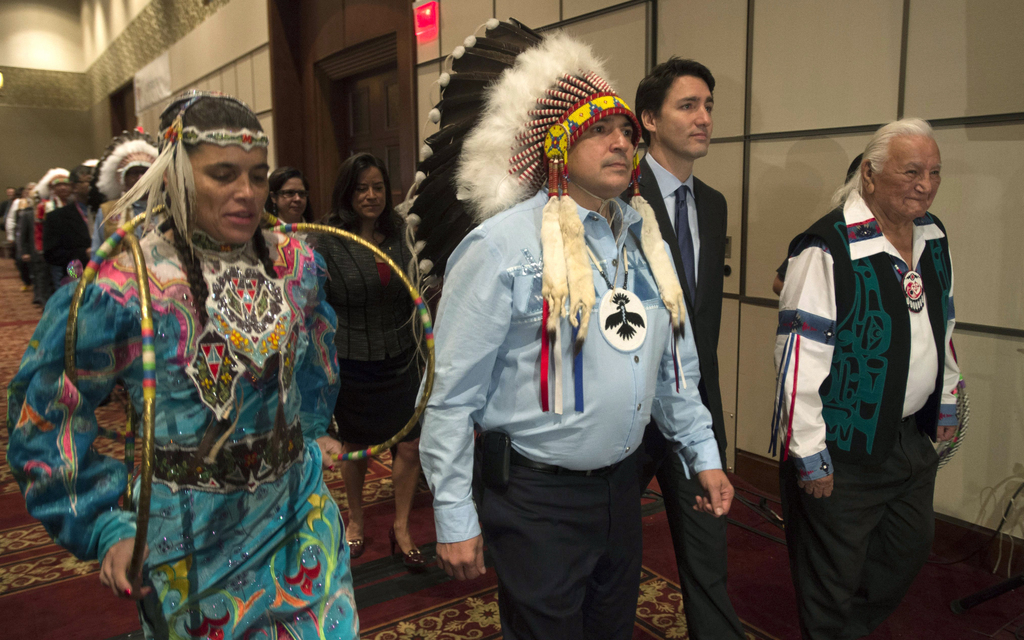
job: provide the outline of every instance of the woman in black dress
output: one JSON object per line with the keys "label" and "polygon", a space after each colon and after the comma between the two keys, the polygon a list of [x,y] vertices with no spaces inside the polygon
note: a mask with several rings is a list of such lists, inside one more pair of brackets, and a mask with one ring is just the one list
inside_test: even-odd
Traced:
{"label": "woman in black dress", "polygon": [[[326,288],[327,299],[339,316],[335,340],[338,351],[341,387],[334,413],[346,453],[384,442],[398,432],[413,414],[420,380],[420,368],[416,356],[417,341],[413,331],[413,303],[398,277],[391,273],[390,268],[365,247],[326,234],[318,239],[318,250],[325,259],[329,275]],[[331,210],[324,223],[355,233],[378,247],[402,268],[412,259],[404,240],[405,223],[393,208],[390,183],[384,162],[369,154],[358,154],[348,159],[342,166],[333,191]],[[393,527],[389,533],[392,553],[400,552],[406,566],[415,570],[426,565],[410,534],[409,516],[420,471],[418,449],[419,425],[392,450],[393,462],[392,473],[396,513]],[[367,460],[342,462],[342,472],[349,504],[349,521],[346,531],[353,559],[363,553],[363,514],[361,500]]]}

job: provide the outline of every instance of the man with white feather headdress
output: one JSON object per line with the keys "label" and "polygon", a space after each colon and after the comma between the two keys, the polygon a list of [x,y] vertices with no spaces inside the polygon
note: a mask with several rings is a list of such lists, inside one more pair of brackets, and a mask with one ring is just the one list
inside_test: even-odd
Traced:
{"label": "man with white feather headdress", "polygon": [[[452,72],[441,75],[442,101],[430,117],[442,125],[421,154],[419,194],[410,211],[420,273],[427,277],[447,263],[436,331],[436,381],[424,419],[420,458],[434,497],[438,560],[450,575],[467,580],[484,572],[482,548],[486,541],[498,575],[502,630],[505,638],[631,638],[641,565],[640,492],[636,451],[652,413],[690,472],[696,473],[707,492],[694,507],[722,517],[729,509],[733,491],[722,469],[708,412],[700,402],[698,362],[679,284],[651,209],[637,194],[628,205],[617,197],[635,178],[639,125],[631,110],[604,79],[604,70],[588,47],[561,33],[542,38],[522,25],[488,21],[484,37],[471,37],[453,53]],[[474,423],[480,429],[474,474]],[[473,478],[480,480],[474,505]]]}

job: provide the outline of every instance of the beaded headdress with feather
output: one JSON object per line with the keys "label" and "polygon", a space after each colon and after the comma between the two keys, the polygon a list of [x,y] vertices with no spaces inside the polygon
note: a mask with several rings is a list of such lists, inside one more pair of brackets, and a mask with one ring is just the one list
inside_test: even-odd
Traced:
{"label": "beaded headdress with feather", "polygon": [[51,186],[56,183],[61,182],[69,182],[70,178],[70,172],[63,168],[51,168],[36,184],[35,191],[41,200],[49,200],[51,196]]}
{"label": "beaded headdress with feather", "polygon": [[[416,195],[409,208],[408,219],[414,256],[413,270],[423,281],[442,275],[451,252],[475,225],[533,196],[545,184],[550,198],[544,208],[541,232],[543,259],[543,296],[550,311],[546,330],[554,332],[563,316],[577,329],[577,349],[582,345],[596,294],[576,204],[568,195],[569,153],[573,144],[590,126],[609,115],[623,115],[633,123],[633,147],[639,142],[640,128],[635,115],[605,79],[603,66],[588,46],[564,33],[541,36],[513,19],[508,23],[492,20],[485,23],[483,36],[471,36],[446,59],[450,70],[440,75],[441,100],[428,116],[441,129],[424,141],[414,187]],[[680,330],[685,314],[682,291],[665,248],[652,208],[638,193],[638,157],[634,158],[632,207],[643,217],[641,244],[675,329]]]}
{"label": "beaded headdress with feather", "polygon": [[248,151],[254,148],[268,146],[269,140],[264,132],[245,129],[219,129],[202,130],[194,126],[184,126],[185,116],[189,109],[199,101],[209,99],[230,101],[252,112],[246,104],[232,97],[221,93],[192,90],[175,97],[161,115],[161,122],[174,115],[169,126],[160,132],[160,152],[156,159],[137,184],[120,198],[112,216],[121,217],[138,199],[147,198],[147,214],[160,204],[165,203],[171,220],[187,242],[191,244],[196,206],[196,191],[193,173],[186,149],[204,143],[215,144],[219,146],[239,146]]}

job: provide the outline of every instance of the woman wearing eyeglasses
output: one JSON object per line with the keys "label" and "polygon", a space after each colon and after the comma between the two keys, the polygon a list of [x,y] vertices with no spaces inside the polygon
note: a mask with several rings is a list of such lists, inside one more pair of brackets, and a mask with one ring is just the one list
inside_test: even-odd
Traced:
{"label": "woman wearing eyeglasses", "polygon": [[284,166],[278,168],[272,172],[268,179],[270,192],[265,205],[265,209],[285,223],[294,223],[313,222],[315,217],[309,199],[309,189],[307,181],[301,171],[296,168]]}

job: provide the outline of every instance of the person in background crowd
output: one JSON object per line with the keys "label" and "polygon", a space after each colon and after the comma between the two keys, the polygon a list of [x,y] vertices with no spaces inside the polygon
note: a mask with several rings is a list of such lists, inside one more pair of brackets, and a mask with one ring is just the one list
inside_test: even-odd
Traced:
{"label": "person in background crowd", "polygon": [[8,187],[6,191],[7,200],[0,204],[0,218],[4,223],[4,228],[6,232],[6,238],[7,244],[5,249],[8,253],[8,257],[15,258],[15,253],[13,247],[14,240],[13,225],[8,223],[9,219],[7,214],[12,214],[12,218],[17,210],[11,208],[15,201],[20,198],[20,188]]}
{"label": "person in background crowd", "polygon": [[265,210],[278,218],[284,223],[309,223],[315,220],[313,208],[309,200],[309,189],[307,181],[299,169],[285,166],[277,168],[269,175],[269,183],[270,193],[265,204]]}
{"label": "person in background crowd", "polygon": [[35,200],[34,195],[36,182],[30,182],[21,190],[22,196],[16,201],[12,205],[14,215],[7,221],[8,229],[12,228],[13,223],[15,263],[23,283],[21,290],[26,291],[31,287],[33,278],[32,269],[33,265],[32,258],[34,251],[34,238]]}
{"label": "person in background crowd", "polygon": [[91,230],[92,218],[87,201],[93,178],[93,168],[80,164],[70,174],[72,192],[65,207],[57,208],[47,214],[44,225],[44,259],[49,267],[51,279],[54,290],[60,287],[63,280],[70,277],[67,271],[69,265],[77,260],[83,268],[88,262],[91,243]]}
{"label": "person in background crowd", "polygon": [[[728,207],[722,194],[693,176],[695,161],[707,155],[712,134],[715,79],[708,68],[696,61],[672,58],[656,67],[638,86],[635,107],[649,148],[640,165],[640,192],[655,211],[661,234],[670,247],[684,295],[699,358],[701,374],[699,389],[701,400],[711,413],[714,432],[723,468],[727,443],[718,375],[717,352],[721,318]],[[689,508],[704,490],[696,477],[689,474],[654,421],[645,427],[642,490],[656,474],[664,498],[677,564],[689,633],[693,639],[744,639],[746,634],[727,593],[727,520]]]}
{"label": "person in background crowd", "polygon": [[68,170],[61,168],[56,168],[50,170],[37,184],[36,191],[39,201],[35,209],[34,225],[32,230],[34,246],[32,257],[32,266],[34,293],[34,303],[44,306],[54,290],[50,268],[44,258],[44,234],[46,215],[55,209],[63,207],[68,204],[72,189]]}
{"label": "person in background crowd", "polygon": [[807,640],[843,640],[867,636],[896,608],[930,554],[934,532],[933,496],[938,458],[932,442],[949,440],[957,429],[956,392],[960,373],[950,344],[954,325],[954,277],[946,234],[939,218],[928,212],[940,185],[941,156],[930,125],[921,119],[902,119],[881,127],[868,142],[858,171],[832,197],[834,209],[791,242],[787,274],[781,294],[775,353],[778,392],[772,426],[772,451],[781,450],[780,479],[786,537],[803,638]]}
{"label": "person in background crowd", "polygon": [[[338,385],[333,345],[334,314],[323,298],[323,261],[302,241],[260,228],[262,205],[267,193],[267,139],[254,113],[242,103],[221,94],[189,92],[174,99],[161,116],[163,153],[121,206],[127,207],[145,192],[151,207],[166,203],[168,209],[157,213],[140,242],[152,295],[155,374],[137,349],[140,332],[139,297],[133,261],[127,251],[101,263],[96,281],[86,287],[78,316],[77,381],[72,387],[64,370],[65,332],[74,287],[63,287],[48,305],[8,392],[9,460],[31,516],[41,520],[54,541],[83,559],[100,560],[99,584],[117,596],[137,600],[145,638],[210,638],[318,638],[322,640],[356,640],[359,626],[340,512],[323,479],[321,461],[342,446],[326,435]],[[94,407],[123,379],[136,404],[155,375],[155,456],[150,517],[141,580],[127,574],[137,534],[137,513],[118,507],[128,479],[124,463],[91,449],[99,432]]]}
{"label": "person in background crowd", "polygon": [[[335,413],[339,434],[346,452],[385,442],[399,432],[412,416],[421,376],[412,319],[413,307],[409,295],[388,265],[360,244],[323,234],[317,238],[317,251],[323,255],[329,276],[326,286],[326,298],[337,314],[338,324],[335,336],[341,382]],[[331,208],[325,223],[351,232],[376,245],[400,267],[409,263],[411,254],[404,240],[404,221],[394,210],[388,173],[383,161],[369,154],[357,154],[343,163],[333,190]],[[418,425],[392,449],[395,519],[389,533],[392,554],[400,553],[407,569],[425,569],[425,560],[413,540],[408,521],[420,472],[418,443],[420,429]],[[360,557],[365,546],[362,495],[367,460],[341,462],[349,508],[347,536],[353,557]]]}
{"label": "person in background crowd", "polygon": [[154,140],[140,129],[125,131],[114,138],[99,161],[96,174],[89,196],[90,205],[97,210],[96,221],[93,231],[91,251],[95,252],[103,242],[122,224],[130,218],[143,212],[146,206],[146,199],[140,199],[129,208],[124,209],[123,217],[116,217],[112,215],[118,200],[138,182],[155,160],[158,154]]}

